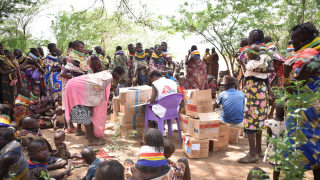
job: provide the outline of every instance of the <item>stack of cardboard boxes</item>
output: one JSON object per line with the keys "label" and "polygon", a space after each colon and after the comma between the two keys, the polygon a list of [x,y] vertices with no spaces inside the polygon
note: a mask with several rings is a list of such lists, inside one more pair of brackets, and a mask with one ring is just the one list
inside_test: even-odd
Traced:
{"label": "stack of cardboard boxes", "polygon": [[185,90],[185,115],[184,110],[180,111],[180,122],[181,130],[184,132],[183,137],[183,150],[186,155],[190,158],[207,158],[209,155],[209,150],[214,151],[224,150],[228,148],[229,130],[227,124],[220,122],[217,114],[213,111],[211,94],[211,90],[199,90],[196,89],[192,90]]}
{"label": "stack of cardboard boxes", "polygon": [[147,97],[151,96],[152,87],[148,86],[138,86],[138,87],[131,88],[133,87],[127,88],[120,88],[120,90],[119,97],[114,98],[114,102],[113,107],[114,115],[113,113],[114,118],[118,118],[122,124],[121,131],[127,135],[131,135],[133,130],[137,131],[136,137],[142,137],[143,133],[144,133],[145,123],[145,109],[144,111],[145,106],[139,105],[146,102]]}

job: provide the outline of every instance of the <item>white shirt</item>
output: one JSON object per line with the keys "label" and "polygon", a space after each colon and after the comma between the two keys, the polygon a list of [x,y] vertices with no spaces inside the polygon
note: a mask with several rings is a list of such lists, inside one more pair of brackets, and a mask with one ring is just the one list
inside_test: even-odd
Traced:
{"label": "white shirt", "polygon": [[163,77],[157,80],[152,83],[157,90],[157,94],[156,101],[158,101],[167,96],[173,94],[177,93],[177,83],[174,81]]}

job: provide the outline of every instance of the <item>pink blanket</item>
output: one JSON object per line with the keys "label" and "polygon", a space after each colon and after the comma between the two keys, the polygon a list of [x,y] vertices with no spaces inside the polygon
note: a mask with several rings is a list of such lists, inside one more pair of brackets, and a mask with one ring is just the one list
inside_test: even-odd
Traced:
{"label": "pink blanket", "polygon": [[67,84],[65,94],[65,116],[67,121],[70,121],[70,113],[73,107],[77,105],[81,105],[86,106],[93,107],[93,116],[90,118],[94,126],[94,132],[97,137],[104,138],[104,133],[105,125],[107,114],[108,101],[110,93],[110,89],[111,83],[113,79],[111,71],[103,71],[98,73],[92,74],[83,75],[75,78],[70,79]]}

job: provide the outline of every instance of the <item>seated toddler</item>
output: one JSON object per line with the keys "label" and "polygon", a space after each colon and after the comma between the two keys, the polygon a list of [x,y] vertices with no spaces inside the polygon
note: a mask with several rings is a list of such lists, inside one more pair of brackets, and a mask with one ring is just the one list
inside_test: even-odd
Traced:
{"label": "seated toddler", "polygon": [[76,158],[80,159],[83,157],[80,155],[78,155],[74,153],[72,154],[68,151],[65,142],[64,144],[65,136],[65,132],[60,130],[56,132],[54,136],[54,143],[57,150],[53,150],[52,155],[54,157],[65,159],[69,159]]}
{"label": "seated toddler", "polygon": [[46,179],[40,176],[43,176],[43,172],[45,172],[45,176],[49,178],[50,177],[57,179],[63,179],[65,175],[70,175],[71,171],[71,160],[69,160],[69,163],[66,170],[58,174],[53,175],[49,175],[48,170],[48,164],[47,162],[49,157],[49,151],[46,142],[42,139],[34,139],[29,143],[27,148],[30,155],[28,162],[28,166],[29,170],[27,174],[27,179],[30,180],[39,180]]}

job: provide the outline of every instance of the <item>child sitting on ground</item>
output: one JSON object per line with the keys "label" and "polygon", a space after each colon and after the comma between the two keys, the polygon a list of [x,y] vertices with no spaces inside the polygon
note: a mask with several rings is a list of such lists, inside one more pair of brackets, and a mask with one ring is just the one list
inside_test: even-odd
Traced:
{"label": "child sitting on ground", "polygon": [[[99,163],[103,162],[102,161],[101,159],[96,157],[95,152],[94,152],[92,147],[88,146],[82,150],[81,154],[84,161],[86,163],[90,165],[85,176],[81,179],[86,180],[91,180],[95,177],[96,171],[98,167]],[[106,178],[105,176],[104,179]]]}
{"label": "child sitting on ground", "polygon": [[30,93],[31,97],[30,105],[29,106],[31,110],[34,114],[39,114],[43,115],[47,112],[51,110],[51,108],[52,108],[50,104],[52,99],[48,96],[49,97],[40,97],[40,87],[35,85],[31,87],[33,88],[32,89]]}
{"label": "child sitting on ground", "polygon": [[44,171],[46,173],[46,177],[51,177],[57,179],[63,179],[65,175],[70,175],[71,171],[71,160],[69,160],[68,165],[66,170],[61,173],[53,175],[49,175],[48,170],[47,161],[50,156],[49,155],[49,151],[46,142],[42,139],[34,139],[29,143],[27,148],[30,155],[28,162],[29,172],[28,170],[27,179],[30,180],[41,180],[46,178],[40,177],[41,176],[42,176]]}
{"label": "child sitting on ground", "polygon": [[104,161],[100,163],[99,164],[98,168],[97,168],[95,176],[95,180],[105,180],[107,176],[108,178],[106,179],[111,180],[124,180],[124,169],[122,165],[119,162],[115,160],[110,160],[112,161]]}
{"label": "child sitting on ground", "polygon": [[[267,133],[268,131],[268,134],[271,138],[276,139],[279,134],[281,138],[285,129],[285,124],[284,119],[285,113],[284,106],[282,103],[278,103],[277,105],[276,103],[276,115],[274,119],[270,119],[265,121],[265,123],[268,128]],[[275,169],[273,172],[273,178],[274,180],[278,180],[280,175],[280,171],[278,170],[276,170],[276,165],[280,165],[282,163],[280,162],[275,162],[269,161],[269,158],[277,153],[276,147],[277,149],[277,144],[273,143],[269,143],[263,160],[265,162],[269,162]]]}
{"label": "child sitting on ground", "polygon": [[77,153],[72,153],[72,154],[68,151],[65,142],[64,144],[65,136],[65,132],[60,130],[56,132],[54,136],[54,143],[57,150],[53,150],[52,155],[54,157],[65,159],[69,159],[76,158],[80,159],[83,157],[80,155],[75,154]]}
{"label": "child sitting on ground", "polygon": [[[28,157],[29,155],[25,150],[28,145],[32,140],[37,139],[42,139],[47,144],[47,148],[51,154],[52,148],[39,129],[40,126],[38,121],[37,120],[34,116],[27,116],[23,118],[22,118],[19,125],[22,128],[19,133],[17,139],[17,141],[21,143],[24,148],[24,154]],[[60,158],[49,156],[47,160],[47,169],[57,169],[64,168],[67,163],[67,161]]]}
{"label": "child sitting on ground", "polygon": [[172,166],[176,166],[174,165],[176,164],[169,159],[175,151],[175,146],[173,142],[171,141],[173,140],[168,139],[164,139],[164,156],[166,159],[168,164]]}
{"label": "child sitting on ground", "polygon": [[208,76],[209,89],[210,88],[211,89],[212,97],[212,98],[216,98],[216,90],[217,92],[216,79],[215,81],[214,76],[210,76],[212,75]]}
{"label": "child sitting on ground", "polygon": [[[185,95],[185,91],[184,93],[185,87],[185,77],[183,76],[179,76],[178,84],[178,88],[176,89],[178,89],[178,93]],[[185,98],[184,95],[180,104],[180,108],[185,108],[185,101],[184,103]]]}
{"label": "child sitting on ground", "polygon": [[62,128],[64,125],[65,121],[65,117],[63,113],[62,106],[62,98],[63,97],[59,96],[55,105],[55,114],[51,119],[51,121],[53,125],[54,130],[55,132],[58,128],[58,127]]}
{"label": "child sitting on ground", "polygon": [[268,65],[268,61],[270,60],[270,56],[266,54],[259,55],[260,49],[260,48],[258,45],[254,44],[250,46],[249,46],[247,54],[248,54],[248,57],[249,61],[246,66],[245,78],[244,79],[244,84],[246,84],[246,81],[251,78],[256,78],[263,79],[267,87],[267,88],[269,95],[269,99],[271,99],[271,95],[270,97],[271,92],[271,88],[270,83],[268,78],[269,74],[267,73],[263,73],[255,72],[255,69],[266,68]]}

